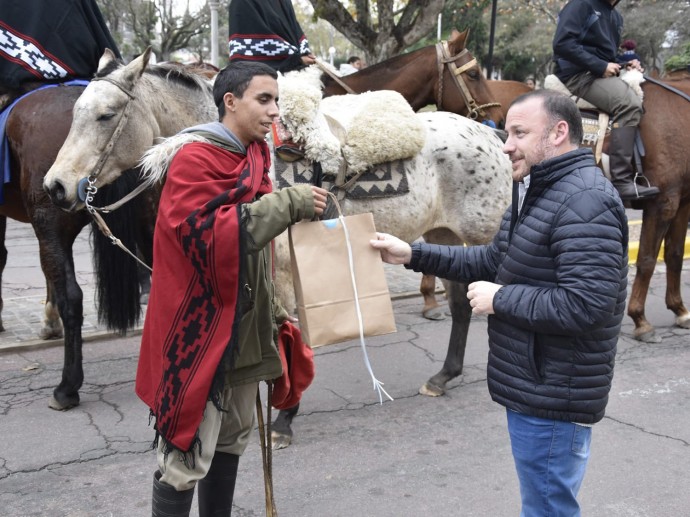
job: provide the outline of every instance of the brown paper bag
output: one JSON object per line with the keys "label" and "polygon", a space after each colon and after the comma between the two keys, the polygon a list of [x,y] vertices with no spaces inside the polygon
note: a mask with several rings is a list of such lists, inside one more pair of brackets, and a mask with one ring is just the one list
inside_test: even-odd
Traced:
{"label": "brown paper bag", "polygon": [[360,337],[360,326],[356,308],[346,236],[346,229],[351,244],[354,275],[365,337],[396,332],[393,310],[380,252],[372,247],[369,242],[376,234],[372,213],[344,216],[345,228],[340,219],[298,223],[289,228],[289,242],[294,285],[301,330],[305,341],[313,347],[345,341]]}

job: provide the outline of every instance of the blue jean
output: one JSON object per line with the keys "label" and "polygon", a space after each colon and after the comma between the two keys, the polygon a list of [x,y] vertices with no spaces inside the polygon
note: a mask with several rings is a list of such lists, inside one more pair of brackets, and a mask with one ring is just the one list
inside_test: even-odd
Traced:
{"label": "blue jean", "polygon": [[580,509],[576,498],[584,477],[590,450],[592,428],[568,422],[544,419],[520,414],[511,410],[507,410],[507,418],[513,456],[519,480],[522,503],[521,517],[569,517],[580,516]]}

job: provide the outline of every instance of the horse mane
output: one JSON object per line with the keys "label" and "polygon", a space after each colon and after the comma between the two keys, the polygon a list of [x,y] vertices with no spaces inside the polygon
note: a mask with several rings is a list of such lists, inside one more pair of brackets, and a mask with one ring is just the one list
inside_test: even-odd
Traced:
{"label": "horse mane", "polygon": [[171,81],[198,91],[209,90],[212,88],[212,80],[208,77],[207,72],[198,67],[175,64],[176,63],[165,63],[161,64],[149,66],[144,72],[163,79],[167,81]]}
{"label": "horse mane", "polygon": [[[212,82],[208,77],[207,71],[204,71],[198,67],[182,65],[175,63],[165,63],[149,65],[144,72],[147,75],[156,77],[199,92],[208,91],[212,90]],[[124,63],[120,60],[113,60],[104,65],[93,77],[100,78],[108,76],[123,67]]]}

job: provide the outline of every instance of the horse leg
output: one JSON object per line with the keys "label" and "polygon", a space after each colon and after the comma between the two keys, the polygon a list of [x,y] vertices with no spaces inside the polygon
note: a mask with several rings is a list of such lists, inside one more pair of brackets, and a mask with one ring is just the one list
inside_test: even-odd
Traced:
{"label": "horse leg", "polygon": [[683,303],[680,286],[681,284],[681,274],[683,262],[684,248],[688,224],[690,217],[690,204],[686,204],[685,206],[681,207],[673,220],[666,239],[665,245],[664,260],[667,267],[666,279],[667,283],[666,296],[666,302],[667,308],[674,312],[676,316],[676,325],[682,328],[690,329],[690,314]]}
{"label": "horse leg", "polygon": [[446,319],[442,309],[437,302],[435,293],[436,289],[436,277],[432,275],[423,275],[420,285],[420,291],[424,300],[424,305],[422,313],[424,318],[431,320],[441,320]]}
{"label": "horse leg", "polygon": [[462,373],[468,333],[471,316],[471,308],[467,296],[467,284],[445,281],[445,285],[452,318],[452,325],[447,354],[442,369],[425,383],[419,391],[422,395],[437,396],[444,394],[447,382],[458,376]]}
{"label": "horse leg", "polygon": [[293,432],[291,428],[291,424],[299,409],[299,402],[296,406],[284,410],[280,410],[272,426],[271,434],[272,448],[276,450],[285,448],[289,446],[292,440]]}
{"label": "horse leg", "polygon": [[58,309],[55,295],[55,291],[50,282],[47,282],[46,289],[47,295],[44,310],[44,315],[43,326],[39,332],[40,339],[47,340],[59,339],[63,337],[64,333],[62,323]]}
{"label": "horse leg", "polygon": [[666,234],[668,225],[662,218],[659,212],[646,207],[643,214],[643,220],[640,239],[640,245],[636,265],[637,269],[628,305],[628,314],[633,320],[635,327],[633,334],[636,340],[651,343],[659,342],[653,327],[646,318],[644,310],[647,294],[656,263],[661,244],[662,236]]}
{"label": "horse leg", "polygon": [[64,327],[64,359],[61,383],[55,388],[49,405],[52,409],[65,410],[79,405],[79,390],[83,382],[82,351],[83,293],[76,280],[72,250],[72,246],[79,232],[84,225],[82,217],[64,214],[52,206],[44,210],[53,212],[49,214],[44,213],[32,218],[39,243],[41,266],[48,282],[50,296],[57,308]]}

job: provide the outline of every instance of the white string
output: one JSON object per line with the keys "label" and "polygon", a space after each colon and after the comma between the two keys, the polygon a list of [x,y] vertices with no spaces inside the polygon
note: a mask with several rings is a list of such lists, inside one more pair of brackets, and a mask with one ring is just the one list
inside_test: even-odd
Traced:
{"label": "white string", "polygon": [[359,327],[360,343],[363,353],[366,366],[373,382],[374,389],[378,392],[380,404],[383,402],[382,392],[391,401],[395,400],[383,389],[384,383],[375,378],[368,356],[364,339],[364,334],[363,323],[356,282],[354,271],[354,263],[352,253],[352,248],[348,230],[341,212],[339,218],[344,231],[347,247],[351,278],[354,294],[354,298]]}

